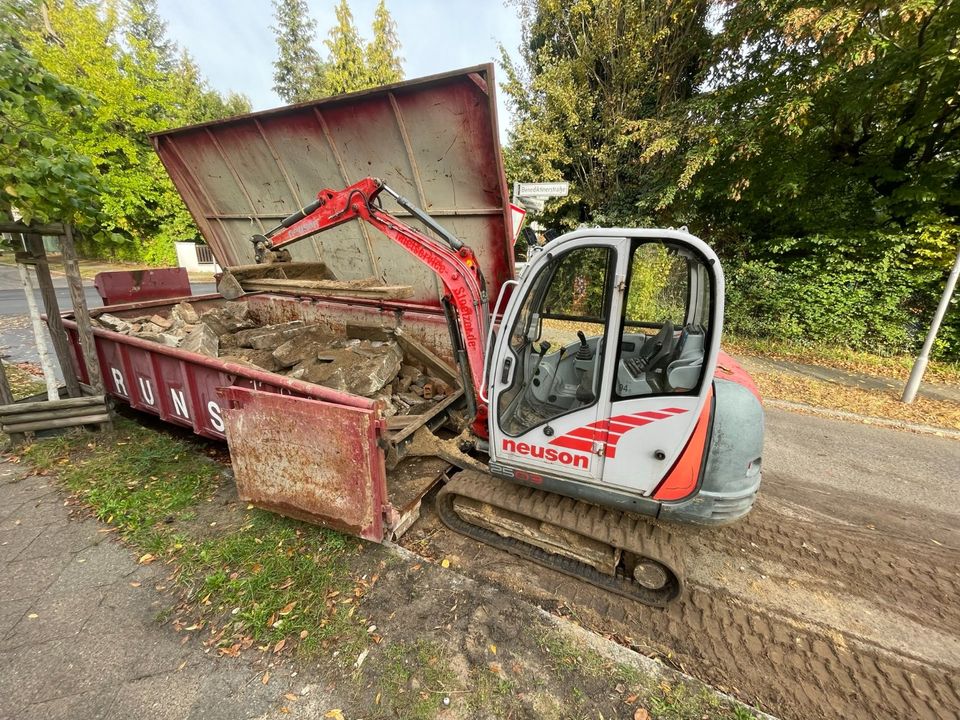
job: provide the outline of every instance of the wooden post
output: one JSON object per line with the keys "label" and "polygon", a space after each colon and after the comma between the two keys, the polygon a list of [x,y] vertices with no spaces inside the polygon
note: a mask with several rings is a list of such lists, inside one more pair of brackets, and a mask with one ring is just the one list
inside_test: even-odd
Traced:
{"label": "wooden post", "polygon": [[47,323],[55,351],[61,368],[69,397],[79,397],[82,393],[78,379],[74,368],[67,336],[61,320],[58,302],[41,236],[31,232],[25,236],[27,249],[33,259],[47,317]]}
{"label": "wooden post", "polygon": [[65,223],[64,234],[61,238],[61,249],[64,268],[71,296],[83,359],[87,372],[89,385],[93,387],[95,394],[102,394],[104,390],[103,378],[96,351],[94,337],[80,272],[79,261],[73,237],[71,224]]}
{"label": "wooden post", "polygon": [[54,369],[50,359],[47,347],[43,322],[34,297],[34,288],[27,265],[18,262],[17,267],[26,299],[37,351],[47,390],[48,400],[54,401],[59,399],[58,385]]}
{"label": "wooden post", "polygon": [[[4,366],[2,361],[0,361],[0,404],[5,405],[13,404],[14,400]],[[24,441],[26,435],[18,432],[9,434],[12,444],[17,445]]]}

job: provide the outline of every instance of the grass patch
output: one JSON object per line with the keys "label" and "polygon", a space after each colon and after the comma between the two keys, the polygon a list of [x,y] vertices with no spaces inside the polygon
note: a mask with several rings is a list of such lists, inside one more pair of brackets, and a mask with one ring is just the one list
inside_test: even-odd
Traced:
{"label": "grass patch", "polygon": [[[707,687],[693,687],[681,681],[673,683],[648,675],[635,666],[608,660],[592,649],[584,646],[574,638],[554,628],[543,628],[537,638],[538,646],[554,663],[554,669],[564,675],[567,682],[575,682],[578,674],[599,681],[606,687],[613,685],[623,686],[624,702],[636,709],[645,708],[654,720],[699,720],[707,717],[720,720],[744,720],[755,717],[746,706],[728,704]],[[587,700],[575,686],[572,691],[573,699],[580,705]]]}
{"label": "grass patch", "polygon": [[[355,657],[358,645],[366,643],[356,610],[366,584],[352,582],[349,560],[359,545],[341,534],[257,510],[251,510],[246,523],[230,534],[185,544],[178,554],[179,582],[190,587],[187,609],[195,621],[212,623],[210,630],[224,654],[235,654],[254,643],[269,645],[279,653],[290,638],[297,640],[299,651],[308,653],[320,647],[327,647],[334,638],[343,657]],[[221,617],[229,620],[218,628],[216,624]]]}
{"label": "grass patch", "polygon": [[46,385],[42,375],[38,376],[26,368],[31,367],[29,363],[14,364],[4,362],[4,368],[14,400],[18,400],[35,395],[46,392]]}
{"label": "grass patch", "polygon": [[222,475],[222,469],[185,442],[165,434],[151,431],[126,420],[117,419],[114,432],[94,434],[77,431],[61,436],[36,442],[23,449],[23,457],[42,473],[57,475],[70,491],[90,507],[98,519],[117,528],[122,536],[136,546],[155,552],[164,552],[179,541],[170,527],[182,514],[215,490]]}
{"label": "grass patch", "polygon": [[[117,528],[121,537],[137,549],[142,564],[159,558],[172,564],[183,602],[164,616],[176,629],[207,634],[206,644],[218,646],[220,654],[235,655],[253,646],[279,653],[287,646],[308,653],[336,639],[344,657],[367,642],[356,609],[368,583],[352,579],[350,560],[361,544],[336,532],[234,504],[230,511],[211,501],[224,479],[223,468],[205,456],[195,443],[118,418],[114,432],[94,435],[80,431],[32,444],[23,450],[23,457],[41,473],[54,475],[102,521]],[[215,513],[232,513],[228,518]]]}
{"label": "grass patch", "polygon": [[456,689],[456,676],[449,666],[444,649],[435,642],[421,639],[413,643],[398,643],[384,648],[383,655],[377,664],[379,688],[376,703],[380,709],[379,714],[411,720],[427,720],[434,717],[443,706],[443,698]]}
{"label": "grass patch", "polygon": [[[723,349],[732,354],[760,356],[828,367],[864,374],[907,381],[916,356],[883,356],[842,347],[808,344],[786,341],[762,340],[732,336],[724,334]],[[960,383],[960,362],[948,362],[931,360],[924,375],[924,381],[952,384]]]}

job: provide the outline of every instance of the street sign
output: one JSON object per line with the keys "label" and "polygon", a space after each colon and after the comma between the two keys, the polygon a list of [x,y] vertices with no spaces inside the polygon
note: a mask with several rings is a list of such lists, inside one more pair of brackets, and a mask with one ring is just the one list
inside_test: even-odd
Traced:
{"label": "street sign", "polygon": [[510,205],[512,228],[512,240],[515,245],[527,211],[511,203]]}
{"label": "street sign", "polygon": [[514,196],[532,198],[537,197],[541,198],[562,197],[568,195],[569,191],[569,182],[545,182],[543,183],[515,183],[514,188]]}

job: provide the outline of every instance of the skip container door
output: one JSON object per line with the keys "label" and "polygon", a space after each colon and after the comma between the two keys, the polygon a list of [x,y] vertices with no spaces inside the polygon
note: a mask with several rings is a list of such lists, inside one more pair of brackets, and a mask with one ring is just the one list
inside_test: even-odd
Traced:
{"label": "skip container door", "polygon": [[377,442],[382,428],[374,410],[353,408],[320,401],[230,386],[221,390],[226,406],[224,413],[225,430],[240,498],[262,508],[336,529],[377,542],[383,541],[383,510],[386,494],[384,455]]}

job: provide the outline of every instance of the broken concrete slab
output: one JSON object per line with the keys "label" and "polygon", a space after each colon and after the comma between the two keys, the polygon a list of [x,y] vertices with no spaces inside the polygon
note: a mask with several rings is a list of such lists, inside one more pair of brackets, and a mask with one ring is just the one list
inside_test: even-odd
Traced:
{"label": "broken concrete slab", "polygon": [[333,346],[335,339],[325,328],[317,327],[306,327],[301,333],[277,346],[273,352],[275,358],[281,367],[291,367],[310,357],[315,357],[323,350]]}
{"label": "broken concrete slab", "polygon": [[336,368],[319,384],[353,394],[368,396],[372,395],[391,382],[399,372],[403,357],[399,346],[395,343],[373,343],[369,341],[364,341],[348,351],[355,357],[351,363],[338,363]]}
{"label": "broken concrete slab", "polygon": [[235,333],[232,342],[238,347],[248,347],[256,349],[274,349],[279,345],[302,334],[305,326],[303,320],[296,320],[287,323],[258,327],[240,331]]}
{"label": "broken concrete slab", "polygon": [[245,348],[239,348],[231,352],[235,353],[230,357],[255,366],[269,372],[274,372],[281,368],[270,350],[253,349]]}
{"label": "broken concrete slab", "polygon": [[208,325],[204,323],[199,323],[186,336],[181,345],[181,349],[189,352],[193,352],[205,355],[209,357],[217,357],[219,353],[219,338],[212,328]]}
{"label": "broken concrete slab", "polygon": [[190,302],[182,301],[171,309],[171,319],[175,320],[179,319],[186,325],[195,325],[199,320],[199,314]]}
{"label": "broken concrete slab", "polygon": [[108,313],[99,314],[96,319],[98,323],[107,329],[117,332],[124,333],[130,332],[131,325],[128,321]]}
{"label": "broken concrete slab", "polygon": [[199,321],[210,326],[218,337],[229,333],[233,333],[242,330],[256,327],[256,320],[250,316],[248,304],[239,302],[226,302],[225,304],[205,312],[200,316]]}

